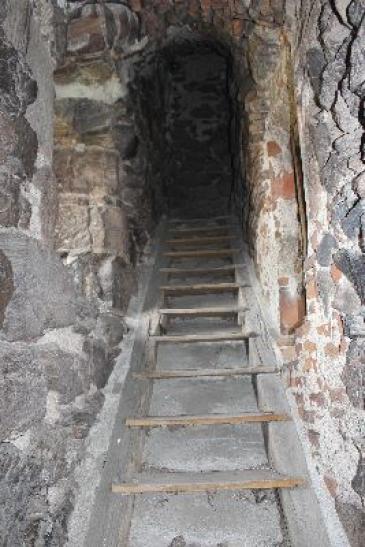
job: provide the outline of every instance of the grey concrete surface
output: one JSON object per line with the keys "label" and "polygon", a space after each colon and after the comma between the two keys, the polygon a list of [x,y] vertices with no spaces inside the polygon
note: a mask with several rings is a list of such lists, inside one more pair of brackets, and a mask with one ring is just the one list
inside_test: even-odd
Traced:
{"label": "grey concrete surface", "polygon": [[150,414],[157,416],[187,414],[232,413],[246,412],[257,410],[257,404],[253,387],[250,377],[237,377],[233,378],[193,378],[155,381],[152,396],[150,410]]}
{"label": "grey concrete surface", "polygon": [[237,426],[228,425],[214,426],[200,426],[179,428],[157,429],[151,430],[147,436],[143,456],[144,468],[152,467],[161,470],[194,472],[203,471],[226,471],[257,468],[268,464],[261,425],[246,424]]}
{"label": "grey concrete surface", "polygon": [[218,368],[244,366],[248,365],[247,356],[245,346],[241,342],[225,343],[220,342],[212,344],[207,343],[181,344],[176,345],[168,344],[160,345],[158,349],[158,367],[163,370],[167,370],[177,368],[183,369],[196,368]]}
{"label": "grey concrete surface", "polygon": [[282,545],[283,537],[278,509],[272,492],[255,493],[247,492],[222,493],[203,495],[184,495],[178,496],[170,495],[148,496],[137,498],[131,527],[129,547],[266,547],[278,545]]}

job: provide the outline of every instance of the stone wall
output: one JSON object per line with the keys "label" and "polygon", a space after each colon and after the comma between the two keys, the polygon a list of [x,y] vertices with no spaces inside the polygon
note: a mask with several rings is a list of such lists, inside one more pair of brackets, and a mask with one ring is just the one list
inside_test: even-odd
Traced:
{"label": "stone wall", "polygon": [[364,216],[363,83],[365,6],[363,1],[255,0],[213,0],[109,2],[58,2],[21,0],[21,5],[8,1],[0,5],[0,124],[1,128],[0,261],[1,383],[4,396],[0,404],[1,431],[0,522],[3,543],[64,545],[75,488],[72,470],[83,454],[85,436],[103,402],[102,387],[107,381],[124,327],[122,317],[131,291],[134,266],[160,214],[167,211],[167,176],[165,151],[168,147],[165,118],[169,102],[162,81],[168,70],[168,58],[160,53],[178,36],[198,36],[215,43],[230,56],[229,94],[232,107],[231,142],[235,203],[256,267],[273,325],[286,364],[282,373],[295,397],[315,463],[354,545],[360,545],[364,522],[364,419]]}
{"label": "stone wall", "polygon": [[[116,349],[125,329],[121,314],[113,313],[112,302],[120,309],[125,308],[128,289],[113,286],[115,299],[110,288],[108,267],[102,286],[104,307],[94,288],[94,271],[87,258],[78,262],[72,257],[66,266],[53,249],[66,247],[70,232],[56,233],[58,202],[62,200],[53,171],[54,69],[63,56],[65,37],[64,14],[46,0],[36,3],[20,0],[17,2],[2,2],[0,9],[0,111],[1,139],[0,166],[0,388],[0,544],[5,545],[64,545],[67,534],[67,518],[72,509],[75,487],[73,470],[82,457],[88,431],[103,403],[102,389],[112,369]],[[90,170],[97,171],[97,184],[89,189],[98,205],[106,194],[105,187],[114,183],[106,159],[108,152],[97,151],[94,156],[85,148],[65,158],[65,188],[70,182],[66,174],[73,170],[79,176],[80,160],[88,162]],[[121,234],[115,239],[113,210],[102,211],[98,222],[107,225],[107,233],[100,244],[108,249],[125,245]],[[80,208],[72,213],[72,223],[78,223],[84,197],[79,190]],[[114,253],[112,268],[124,270],[118,264],[119,256]],[[80,177],[80,186],[91,182]],[[99,260],[109,261],[109,255]]]}
{"label": "stone wall", "polygon": [[362,104],[365,96],[363,77],[365,66],[364,47],[365,4],[361,1],[312,3],[305,1],[292,3],[288,16],[294,71],[307,211],[308,237],[308,250],[305,266],[307,313],[305,323],[297,333],[296,348],[298,362],[291,369],[291,383],[310,442],[312,453],[354,545],[362,544],[365,531],[365,518],[362,505],[365,497],[364,444],[364,366],[364,297],[363,196],[364,165]]}

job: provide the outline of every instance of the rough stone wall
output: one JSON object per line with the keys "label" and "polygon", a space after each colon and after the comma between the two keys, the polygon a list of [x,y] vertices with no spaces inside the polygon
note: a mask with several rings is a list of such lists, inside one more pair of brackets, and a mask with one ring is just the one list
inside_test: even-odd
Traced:
{"label": "rough stone wall", "polygon": [[306,427],[313,455],[354,545],[362,545],[365,532],[365,518],[363,507],[365,497],[364,444],[365,433],[364,392],[365,355],[364,350],[364,291],[363,200],[364,196],[363,103],[365,96],[363,77],[365,69],[365,5],[363,1],[331,2],[323,0],[314,4],[308,1],[292,2],[288,15],[295,77],[308,221],[308,253],[305,264],[307,307],[306,322],[297,334],[296,346],[298,362],[291,370],[291,384],[297,400],[299,410]]}
{"label": "rough stone wall", "polygon": [[253,82],[253,90],[249,92],[244,101],[247,124],[246,147],[246,184],[249,197],[249,210],[247,216],[247,226],[248,236],[262,288],[270,309],[271,315],[278,332],[289,334],[302,323],[304,312],[301,255],[303,251],[299,217],[299,199],[292,152],[292,133],[291,98],[290,75],[288,71],[287,48],[282,27],[258,27],[250,35],[248,45],[248,59],[250,72]]}
{"label": "rough stone wall", "polygon": [[113,364],[114,348],[123,334],[124,325],[120,316],[116,322],[107,309],[100,309],[98,299],[76,283],[71,266],[67,268],[54,251],[57,202],[56,181],[52,171],[54,96],[53,71],[64,42],[63,15],[47,0],[36,3],[21,0],[17,2],[2,2],[0,8],[0,111],[1,139],[0,166],[0,390],[0,545],[62,545],[66,542],[67,517],[72,509],[75,486],[72,473],[83,454],[85,437],[103,402],[102,389],[107,380]]}
{"label": "rough stone wall", "polygon": [[[164,140],[148,122],[142,103],[130,96],[142,80],[132,79],[142,55],[151,55],[164,45],[171,32],[190,29],[218,41],[230,50],[233,61],[231,95],[235,100],[236,124],[232,131],[241,147],[240,161],[235,158],[235,191],[259,277],[278,332],[295,333],[295,351],[286,349],[288,380],[305,427],[314,459],[354,545],[360,545],[363,532],[364,469],[363,418],[364,335],[363,128],[364,1],[295,0],[286,3],[286,18],[283,0],[246,0],[130,1],[130,9],[118,2],[69,2],[67,34],[62,15],[46,0],[35,3],[22,0],[23,10],[9,1],[0,5],[2,71],[0,76],[1,172],[0,288],[1,360],[4,398],[1,404],[1,475],[0,530],[8,544],[64,544],[73,495],[72,469],[82,456],[83,440],[102,402],[101,391],[112,366],[113,348],[122,335],[123,325],[118,311],[125,308],[130,268],[148,236],[153,220],[164,207],[163,191],[152,183],[160,176],[160,158],[148,165],[148,138]],[[55,179],[52,173],[52,134],[55,109]],[[51,73],[56,65],[57,102],[54,106]],[[151,95],[164,108],[158,85]],[[245,167],[245,194],[242,190],[240,168]],[[51,249],[56,247],[64,264]]]}

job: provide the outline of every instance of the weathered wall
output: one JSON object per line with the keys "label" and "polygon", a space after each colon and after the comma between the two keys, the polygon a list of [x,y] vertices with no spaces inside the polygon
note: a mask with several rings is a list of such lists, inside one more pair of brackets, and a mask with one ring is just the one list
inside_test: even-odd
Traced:
{"label": "weathered wall", "polygon": [[47,0],[36,3],[20,0],[16,2],[2,2],[0,8],[0,111],[1,139],[0,166],[0,390],[0,544],[5,545],[64,545],[66,538],[66,521],[72,509],[75,485],[71,473],[83,454],[84,440],[103,402],[102,388],[105,384],[113,365],[113,348],[123,335],[124,327],[121,316],[116,322],[107,309],[101,310],[96,296],[85,291],[75,280],[71,265],[68,269],[53,250],[57,242],[55,234],[58,200],[55,177],[52,170],[54,98],[53,72],[58,56],[62,56],[65,33],[62,14]]}
{"label": "weathered wall", "polygon": [[308,222],[308,252],[305,264],[307,307],[306,322],[297,334],[296,348],[298,362],[291,368],[291,383],[318,468],[325,481],[354,545],[362,545],[365,532],[365,518],[362,507],[365,497],[364,442],[365,435],[364,390],[364,297],[363,196],[364,163],[363,148],[363,104],[365,93],[363,78],[365,67],[365,3],[360,1],[344,2],[303,2],[292,2],[288,22],[293,32],[290,34],[293,60]]}
{"label": "weathered wall", "polygon": [[[35,3],[22,0],[22,8],[9,1],[0,5],[1,46],[0,107],[1,140],[0,247],[1,282],[0,299],[2,391],[6,394],[1,402],[1,473],[0,530],[8,544],[46,542],[61,545],[65,542],[67,514],[72,510],[73,484],[72,471],[76,461],[82,458],[83,440],[102,402],[101,390],[112,367],[113,348],[124,332],[121,317],[131,289],[130,272],[157,217],[166,208],[161,167],[162,150],[151,163],[151,150],[167,144],[134,92],[143,88],[157,111],[167,107],[158,87],[150,88],[151,78],[160,66],[151,60],[149,76],[144,69],[170,35],[187,29],[221,43],[232,56],[230,95],[233,102],[232,141],[241,149],[233,160],[236,201],[276,332],[291,334],[294,347],[283,347],[289,388],[294,393],[314,459],[354,545],[360,545],[364,524],[364,430],[364,312],[363,129],[364,1],[294,0],[285,4],[283,0],[192,0],[180,2],[130,0],[130,9],[118,2],[103,2],[95,8],[90,2],[68,2],[67,19],[46,0]],[[56,67],[56,105],[51,74]],[[53,111],[55,115],[55,153],[53,162]]]}

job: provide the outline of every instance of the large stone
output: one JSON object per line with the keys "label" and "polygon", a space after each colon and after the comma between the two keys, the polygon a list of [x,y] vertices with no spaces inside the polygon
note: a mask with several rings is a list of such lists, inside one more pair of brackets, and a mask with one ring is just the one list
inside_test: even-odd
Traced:
{"label": "large stone", "polygon": [[60,195],[60,201],[58,210],[58,214],[56,230],[56,247],[58,251],[63,253],[71,251],[80,252],[91,251],[91,237],[89,229],[89,222],[90,218],[89,211],[89,201],[86,197],[83,199],[74,197],[69,194]]}
{"label": "large stone", "polygon": [[95,147],[85,147],[80,150],[73,150],[60,148],[55,151],[54,163],[54,167],[60,192],[71,192],[87,194],[92,194],[99,197],[106,195],[112,195],[117,193],[118,187],[118,158],[117,154],[112,152],[98,149]]}
{"label": "large stone", "polygon": [[317,257],[318,261],[321,266],[329,266],[331,262],[332,252],[337,246],[336,240],[332,234],[326,233],[322,238],[318,246],[317,251]]}
{"label": "large stone", "polygon": [[14,344],[2,341],[0,345],[0,387],[2,395],[0,399],[0,438],[4,439],[15,433],[25,433],[27,429],[43,419],[46,413],[47,393],[47,382],[39,359],[43,350],[36,350],[33,345],[18,343]]}
{"label": "large stone", "polygon": [[55,328],[71,324],[75,319],[74,304],[75,294],[72,279],[60,260],[51,250],[45,248],[37,241],[11,229],[0,231],[0,247],[9,262],[13,273],[12,280],[8,279],[8,283],[13,283],[14,291],[4,313],[3,329],[2,334],[10,340],[28,339],[41,335],[46,328]]}
{"label": "large stone", "polygon": [[6,308],[11,298],[14,291],[13,276],[13,272],[11,267],[11,263],[0,249],[0,327],[2,326],[4,318]]}

